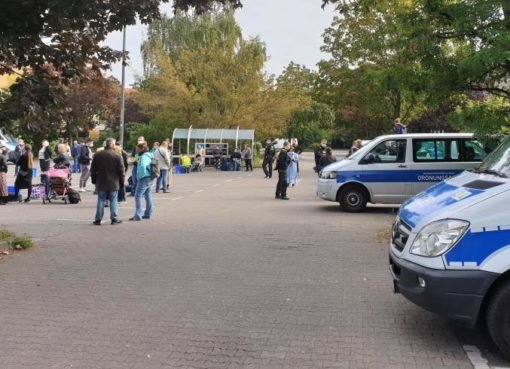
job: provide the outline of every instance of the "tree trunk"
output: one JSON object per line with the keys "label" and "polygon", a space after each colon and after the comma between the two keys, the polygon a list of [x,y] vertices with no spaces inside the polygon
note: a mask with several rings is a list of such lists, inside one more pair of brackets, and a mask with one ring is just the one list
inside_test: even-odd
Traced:
{"label": "tree trunk", "polygon": [[395,90],[394,93],[393,103],[394,113],[394,119],[402,117],[401,116],[401,94],[400,90]]}

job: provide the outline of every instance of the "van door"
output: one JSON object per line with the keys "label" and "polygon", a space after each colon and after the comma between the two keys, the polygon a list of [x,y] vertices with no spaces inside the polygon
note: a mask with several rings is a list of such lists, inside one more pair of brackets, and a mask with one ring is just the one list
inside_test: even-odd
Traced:
{"label": "van door", "polygon": [[[436,183],[456,175],[465,170],[474,168],[480,162],[483,155],[473,148],[476,143],[473,139],[450,138],[440,138],[436,139],[432,138],[422,139],[412,139],[412,169],[414,173],[411,188],[413,195],[426,189]],[[479,149],[483,152],[483,147]]]}
{"label": "van door", "polygon": [[409,183],[407,172],[408,168],[406,163],[407,149],[407,139],[390,139],[382,141],[378,144],[359,161],[362,171],[360,182],[364,183],[369,189],[372,195],[372,202],[379,203],[400,203],[404,201],[408,194],[407,188]]}

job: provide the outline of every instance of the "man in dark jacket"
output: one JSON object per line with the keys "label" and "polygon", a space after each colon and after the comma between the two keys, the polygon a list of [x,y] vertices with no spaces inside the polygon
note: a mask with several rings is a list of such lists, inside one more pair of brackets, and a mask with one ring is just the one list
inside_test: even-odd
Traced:
{"label": "man in dark jacket", "polygon": [[275,154],[274,143],[269,138],[266,142],[266,145],[264,153],[264,157],[262,166],[265,174],[265,178],[272,178],[272,171],[273,159]]}
{"label": "man in dark jacket", "polygon": [[80,163],[79,159],[81,152],[81,145],[75,140],[71,148],[71,154],[73,158],[73,160],[75,171],[79,173],[80,171]]}
{"label": "man in dark jacket", "polygon": [[315,164],[314,170],[318,173],[320,172],[320,162],[321,158],[325,155],[327,146],[327,141],[326,139],[322,139],[320,143],[320,147],[319,145],[314,152],[314,156]]}
{"label": "man in dark jacket", "polygon": [[288,185],[287,180],[287,170],[291,160],[288,155],[290,147],[289,141],[284,143],[284,148],[280,151],[276,160],[276,166],[275,168],[278,172],[278,181],[276,189],[276,194],[274,198],[284,200],[290,200],[287,196],[287,189]]}
{"label": "man in dark jacket", "polygon": [[92,183],[96,185],[98,195],[96,215],[93,224],[100,225],[104,214],[105,200],[110,199],[111,224],[114,225],[122,223],[118,218],[118,198],[119,184],[124,181],[125,171],[121,156],[114,151],[115,141],[112,137],[105,141],[105,149],[95,154],[91,165],[90,172]]}

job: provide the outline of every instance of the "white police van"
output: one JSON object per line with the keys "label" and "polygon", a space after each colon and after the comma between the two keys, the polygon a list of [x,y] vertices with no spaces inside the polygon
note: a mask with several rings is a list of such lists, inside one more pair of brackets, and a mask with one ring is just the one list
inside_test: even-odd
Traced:
{"label": "white police van", "polygon": [[494,151],[488,155],[479,167],[437,184],[405,202],[401,207],[393,229],[390,250],[390,263],[395,290],[416,304],[428,310],[471,326],[479,322],[485,323],[492,338],[504,354],[510,356],[510,148],[510,136]]}
{"label": "white police van", "polygon": [[339,202],[345,211],[355,212],[362,211],[367,203],[400,204],[413,195],[422,191],[435,183],[458,174],[464,170],[473,168],[479,164],[487,155],[482,145],[474,139],[472,134],[466,133],[458,134],[405,134],[381,136],[371,141],[354,154],[344,160],[331,164],[321,171],[317,189],[317,196],[325,200]]}

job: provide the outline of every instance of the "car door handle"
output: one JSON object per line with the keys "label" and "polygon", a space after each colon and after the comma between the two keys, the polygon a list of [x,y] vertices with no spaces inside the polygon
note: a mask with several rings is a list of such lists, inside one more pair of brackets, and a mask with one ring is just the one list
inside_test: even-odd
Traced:
{"label": "car door handle", "polygon": [[407,168],[407,165],[403,164],[402,164],[397,167],[401,168]]}

